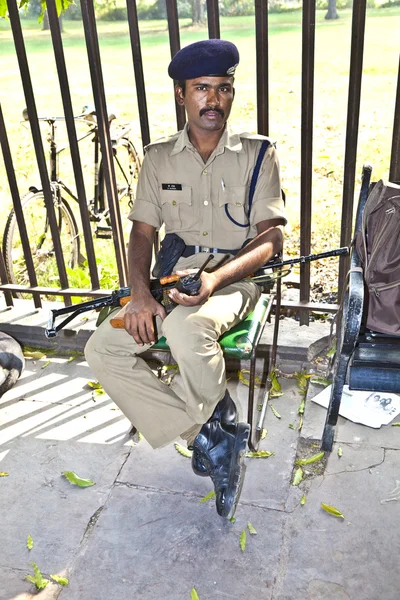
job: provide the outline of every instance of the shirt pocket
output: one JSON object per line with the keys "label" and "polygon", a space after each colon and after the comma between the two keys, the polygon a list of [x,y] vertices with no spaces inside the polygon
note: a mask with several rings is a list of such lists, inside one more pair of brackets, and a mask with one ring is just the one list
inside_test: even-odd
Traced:
{"label": "shirt pocket", "polygon": [[166,232],[168,233],[190,229],[193,225],[194,221],[194,212],[192,196],[192,188],[189,186],[182,186],[182,190],[167,190],[159,189],[162,212],[162,217],[166,228]]}
{"label": "shirt pocket", "polygon": [[219,204],[221,224],[224,229],[230,231],[242,231],[249,226],[249,220],[247,214],[247,210],[248,186],[224,186],[223,189],[219,190]]}

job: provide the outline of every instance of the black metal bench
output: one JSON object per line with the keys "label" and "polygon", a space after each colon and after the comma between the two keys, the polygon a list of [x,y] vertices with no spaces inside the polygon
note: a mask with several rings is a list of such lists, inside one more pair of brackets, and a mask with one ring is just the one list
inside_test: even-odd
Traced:
{"label": "black metal bench", "polygon": [[[338,418],[344,383],[348,383],[350,389],[357,390],[366,390],[395,393],[400,391],[400,337],[379,333],[365,328],[368,290],[365,289],[361,259],[353,243],[347,286],[344,295],[342,309],[338,315],[337,330],[337,348],[333,372],[333,380],[329,405],[322,437],[321,449],[330,452],[333,444],[335,428]],[[372,170],[371,166],[365,165],[363,169],[360,195],[355,224],[355,233],[361,231],[363,211],[369,194],[375,184],[370,182]]]}

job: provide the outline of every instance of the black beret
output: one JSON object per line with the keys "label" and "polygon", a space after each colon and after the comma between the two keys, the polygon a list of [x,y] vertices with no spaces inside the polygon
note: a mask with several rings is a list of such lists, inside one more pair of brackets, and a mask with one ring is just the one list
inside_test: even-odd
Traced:
{"label": "black beret", "polygon": [[168,71],[169,76],[175,80],[183,80],[192,79],[203,76],[233,76],[239,61],[239,53],[237,47],[232,43],[228,41],[217,39],[210,39],[193,43],[183,48],[176,53],[169,66]]}

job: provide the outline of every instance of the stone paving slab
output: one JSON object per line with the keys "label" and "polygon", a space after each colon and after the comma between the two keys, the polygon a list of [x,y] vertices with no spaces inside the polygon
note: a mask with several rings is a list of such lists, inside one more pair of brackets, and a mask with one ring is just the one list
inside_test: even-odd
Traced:
{"label": "stone paving slab", "polygon": [[[359,462],[359,449],[348,446],[344,449],[343,472],[333,472],[337,464],[334,458],[338,446],[336,445],[328,463],[328,469],[325,475],[302,483],[299,490],[292,489],[294,494],[307,493],[307,502],[303,507],[298,504],[286,523],[282,553],[281,573],[273,596],[274,600],[306,599],[311,600],[399,600],[400,574],[398,567],[398,558],[400,551],[400,542],[398,534],[398,502],[392,498],[400,498],[399,482],[395,479],[398,475],[399,451],[386,450],[377,463],[379,449],[364,449],[363,465],[356,471],[347,471],[346,466]],[[332,505],[345,515],[345,519],[337,518],[326,513],[320,506],[321,502]],[[397,494],[390,493],[397,488]]]}
{"label": "stone paving slab", "polygon": [[[9,473],[8,477],[1,478],[0,499],[0,514],[7,517],[2,519],[1,532],[1,548],[0,565],[24,570],[32,559],[47,572],[55,573],[66,567],[82,538],[90,519],[97,510],[105,504],[111,488],[130,449],[119,445],[96,445],[51,441],[44,441],[31,438],[15,440],[1,462],[1,470]],[[97,484],[84,489],[71,484],[61,475],[61,471],[75,471],[80,477],[92,479]],[[34,547],[30,552],[26,547],[28,533],[33,537]]]}
{"label": "stone paving slab", "polygon": [[[335,440],[339,443],[377,445],[388,448],[400,449],[400,428],[389,425],[385,425],[378,429],[371,428],[366,426],[354,423],[339,416],[335,434]],[[301,436],[306,439],[321,439],[326,416],[326,409],[311,401],[311,398],[321,391],[321,386],[310,385],[307,397],[307,406]],[[400,417],[396,417],[393,422],[400,421]]]}
{"label": "stone paving slab", "polygon": [[[195,587],[201,600],[229,599],[268,600],[272,597],[273,582],[276,575],[284,514],[250,507],[233,524],[218,517],[212,501],[200,505],[197,498],[188,495],[149,491],[121,485],[115,488],[90,537],[75,559],[70,576],[70,585],[62,591],[60,598],[64,600],[109,600],[113,598],[141,598],[148,600],[190,600],[191,588]],[[245,552],[240,550],[239,537],[249,520],[256,529],[258,535],[248,536]]]}

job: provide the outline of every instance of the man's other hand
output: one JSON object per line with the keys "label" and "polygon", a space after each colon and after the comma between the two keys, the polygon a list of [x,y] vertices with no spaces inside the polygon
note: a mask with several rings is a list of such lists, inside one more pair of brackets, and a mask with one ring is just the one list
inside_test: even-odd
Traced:
{"label": "man's other hand", "polygon": [[156,316],[159,316],[163,321],[166,316],[165,308],[159,303],[158,303],[150,293],[132,296],[131,300],[126,306],[124,317],[124,325],[126,330],[134,339],[138,345],[148,344],[156,342],[156,337],[154,323]]}
{"label": "man's other hand", "polygon": [[[192,296],[180,292],[175,288],[171,289],[168,294],[172,301],[183,306],[196,306],[204,304],[214,292],[216,285],[216,279],[214,273],[203,272],[201,275],[201,286],[198,295]],[[197,272],[197,270],[189,270],[176,273],[181,276],[191,273]]]}

